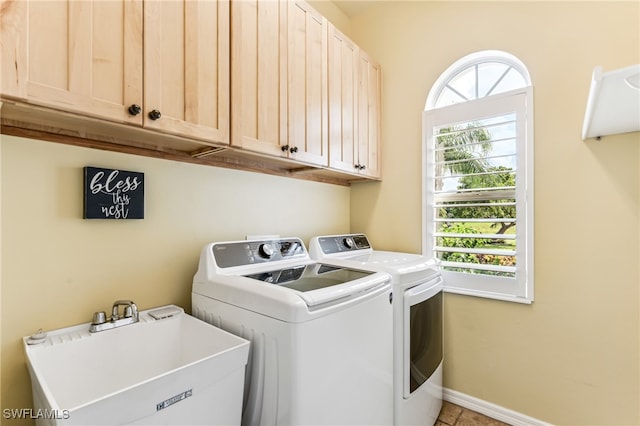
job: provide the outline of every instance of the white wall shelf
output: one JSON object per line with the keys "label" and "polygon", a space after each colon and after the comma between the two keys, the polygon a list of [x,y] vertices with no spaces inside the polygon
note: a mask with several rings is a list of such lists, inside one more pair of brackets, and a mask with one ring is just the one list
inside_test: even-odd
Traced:
{"label": "white wall shelf", "polygon": [[587,103],[582,132],[582,139],[597,138],[608,135],[640,131],[640,64],[604,73],[599,65],[594,69]]}

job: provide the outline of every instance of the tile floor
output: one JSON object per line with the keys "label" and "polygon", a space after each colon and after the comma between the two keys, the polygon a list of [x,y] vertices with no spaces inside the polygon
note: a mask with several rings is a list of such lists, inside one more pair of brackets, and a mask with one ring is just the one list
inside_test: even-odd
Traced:
{"label": "tile floor", "polygon": [[451,403],[443,401],[443,405],[437,421],[436,421],[435,426],[509,426],[508,424],[494,419]]}

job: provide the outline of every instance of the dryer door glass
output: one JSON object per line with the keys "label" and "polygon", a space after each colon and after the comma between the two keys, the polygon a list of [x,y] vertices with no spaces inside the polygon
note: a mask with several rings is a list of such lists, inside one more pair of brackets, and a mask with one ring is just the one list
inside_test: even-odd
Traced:
{"label": "dryer door glass", "polygon": [[409,379],[409,389],[411,394],[430,377],[439,365],[443,357],[442,342],[442,332],[443,292],[439,292],[427,299],[410,306],[409,319],[410,326]]}

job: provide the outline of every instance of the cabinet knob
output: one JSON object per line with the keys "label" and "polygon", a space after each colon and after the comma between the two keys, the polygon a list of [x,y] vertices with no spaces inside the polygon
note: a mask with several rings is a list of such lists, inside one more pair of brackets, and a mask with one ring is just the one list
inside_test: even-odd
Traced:
{"label": "cabinet knob", "polygon": [[281,150],[284,152],[288,151],[290,147],[288,144],[283,146],[282,145]]}
{"label": "cabinet knob", "polygon": [[360,165],[359,169],[361,170],[365,170],[366,168],[366,166],[364,165]]}
{"label": "cabinet knob", "polygon": [[298,147],[292,147],[288,150],[292,153],[296,153],[298,151]]}
{"label": "cabinet knob", "polygon": [[157,120],[161,118],[161,113],[159,110],[153,109],[155,110],[150,111],[148,115],[151,120]]}
{"label": "cabinet knob", "polygon": [[140,105],[136,104],[133,104],[129,106],[128,111],[130,115],[135,116],[141,113],[142,109]]}

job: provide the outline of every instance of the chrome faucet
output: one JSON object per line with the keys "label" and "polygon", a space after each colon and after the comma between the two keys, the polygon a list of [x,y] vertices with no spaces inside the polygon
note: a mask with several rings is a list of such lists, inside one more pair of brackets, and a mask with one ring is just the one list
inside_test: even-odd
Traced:
{"label": "chrome faucet", "polygon": [[[90,326],[89,331],[93,333],[131,324],[135,323],[139,321],[139,315],[137,307],[133,301],[127,300],[118,300],[113,303],[111,318],[107,321],[105,312],[95,312]],[[120,306],[124,306],[121,316],[120,314]]]}

